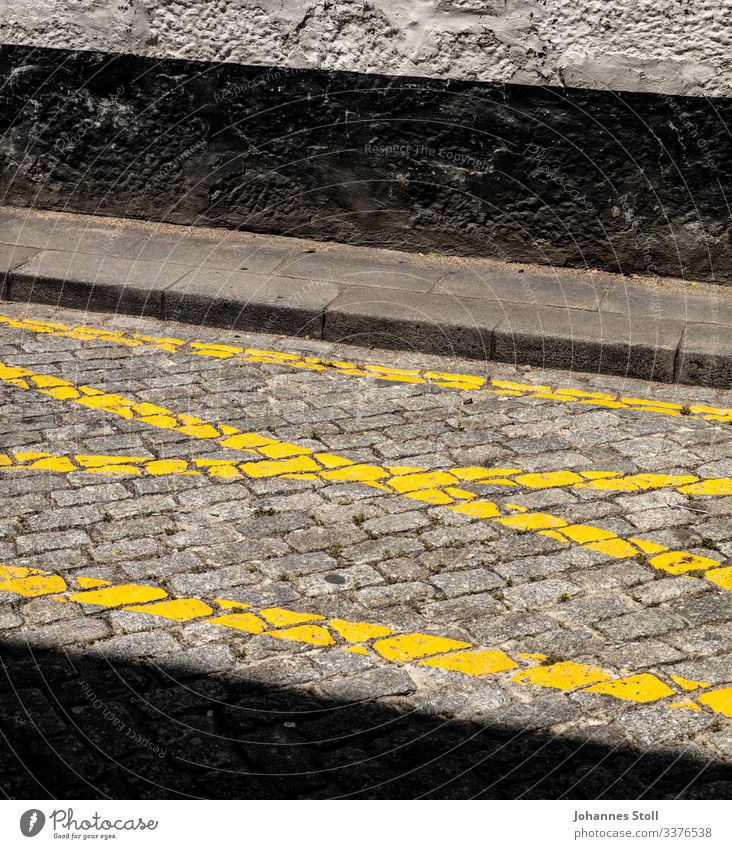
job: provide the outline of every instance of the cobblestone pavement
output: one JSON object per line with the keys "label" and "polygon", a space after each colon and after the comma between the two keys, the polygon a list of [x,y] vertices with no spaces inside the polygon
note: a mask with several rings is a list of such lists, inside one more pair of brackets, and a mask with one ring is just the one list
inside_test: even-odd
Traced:
{"label": "cobblestone pavement", "polygon": [[3,660],[0,786],[9,797],[341,797],[730,797],[732,791],[732,427],[729,392],[353,348],[306,340],[201,329],[183,325],[4,303],[0,311],[0,621]]}

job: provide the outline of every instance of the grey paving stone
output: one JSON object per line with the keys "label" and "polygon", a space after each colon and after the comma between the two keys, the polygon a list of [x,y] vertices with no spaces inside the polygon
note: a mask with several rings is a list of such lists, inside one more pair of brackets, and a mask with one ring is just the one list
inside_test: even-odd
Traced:
{"label": "grey paving stone", "polygon": [[214,569],[203,573],[191,573],[175,575],[170,578],[170,584],[176,593],[187,595],[211,594],[231,587],[248,586],[257,582],[257,575],[245,567],[239,565]]}
{"label": "grey paving stone", "polygon": [[283,576],[287,576],[288,580],[295,577],[335,570],[338,566],[335,558],[323,552],[312,552],[300,554],[290,554],[283,557],[278,557],[268,560],[259,567],[264,574],[273,579],[277,579]]}
{"label": "grey paving stone", "polygon": [[417,687],[407,671],[403,669],[377,667],[366,671],[331,679],[322,683],[319,688],[329,697],[346,703],[414,693]]}
{"label": "grey paving stone", "polygon": [[418,603],[433,596],[435,592],[434,588],[425,583],[417,582],[408,582],[382,586],[370,587],[357,592],[357,600],[366,607],[386,607],[396,604],[407,604]]}
{"label": "grey paving stone", "polygon": [[727,594],[713,594],[709,593],[698,597],[687,599],[682,599],[669,605],[670,610],[682,616],[695,625],[701,625],[715,622],[732,620],[732,598]]}
{"label": "grey paving stone", "polygon": [[632,640],[643,637],[660,635],[672,630],[684,627],[684,621],[669,611],[658,608],[652,608],[631,613],[604,621],[597,626],[601,631],[614,640]]}
{"label": "grey paving stone", "polygon": [[91,541],[85,531],[75,530],[59,531],[30,534],[18,537],[16,543],[19,555],[30,554],[38,554],[68,547],[77,547],[89,545]]}
{"label": "grey paving stone", "polygon": [[161,316],[162,291],[189,273],[191,267],[124,259],[103,254],[74,253],[60,250],[56,251],[44,251],[27,263],[8,273],[9,296],[13,301],[42,303],[100,311],[119,311],[137,315]]}
{"label": "grey paving stone", "polygon": [[732,681],[732,652],[713,657],[683,661],[668,667],[668,673],[695,680],[705,681],[714,684],[724,684]]}
{"label": "grey paving stone", "polygon": [[556,610],[557,617],[568,624],[577,625],[584,625],[593,624],[609,618],[621,616],[638,607],[625,596],[616,593],[574,598],[558,606]]}
{"label": "grey paving stone", "polygon": [[578,592],[578,587],[569,581],[558,579],[548,579],[505,589],[504,594],[508,602],[517,607],[531,607],[557,601],[565,595],[570,597]]}
{"label": "grey paving stone", "polygon": [[89,617],[85,618],[78,617],[72,620],[61,621],[26,630],[24,636],[30,645],[40,648],[48,648],[57,649],[60,645],[68,648],[83,645],[103,638],[110,633],[110,628],[107,623],[99,619]]}
{"label": "grey paving stone", "polygon": [[504,582],[493,573],[485,569],[476,569],[438,575],[433,576],[431,580],[448,598],[452,598],[472,593],[482,593],[503,586]]}
{"label": "grey paving stone", "polygon": [[236,657],[228,646],[218,645],[208,645],[195,647],[181,651],[176,651],[170,658],[166,659],[166,668],[172,675],[183,677],[206,675],[232,667]]}
{"label": "grey paving stone", "polygon": [[367,521],[363,526],[365,530],[381,535],[395,534],[428,526],[431,522],[420,512],[415,510],[407,512],[376,518]]}
{"label": "grey paving stone", "polygon": [[155,657],[169,654],[180,650],[180,645],[170,633],[160,630],[151,631],[120,635],[96,643],[87,650],[93,654],[100,654],[111,660],[137,660],[144,657]]}
{"label": "grey paving stone", "polygon": [[626,712],[616,720],[619,729],[629,735],[633,741],[647,747],[656,746],[663,742],[682,740],[687,737],[701,733],[713,722],[713,716],[703,712],[698,713],[684,710],[659,710],[655,704]]}
{"label": "grey paving stone", "polygon": [[[642,639],[619,644],[614,643],[602,653],[603,661],[608,665],[617,665],[638,671],[646,670],[649,666],[677,662],[683,658],[683,654],[666,642],[649,639]],[[674,635],[668,633],[663,639],[673,641]]]}
{"label": "grey paving stone", "polygon": [[294,585],[298,592],[310,597],[327,595],[384,583],[384,578],[375,570],[371,567],[366,565],[360,565],[347,568],[341,568],[330,572],[311,575],[303,578],[295,579]]}

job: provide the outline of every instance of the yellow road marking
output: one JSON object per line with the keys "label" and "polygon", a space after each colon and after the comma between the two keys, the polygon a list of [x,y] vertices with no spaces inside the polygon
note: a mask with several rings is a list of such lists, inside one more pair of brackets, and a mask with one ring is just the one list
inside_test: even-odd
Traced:
{"label": "yellow road marking", "polygon": [[[13,451],[0,454],[0,470],[29,469],[96,474],[147,475],[193,475],[224,478],[249,477],[255,478],[314,474],[326,480],[349,480],[362,483],[367,479],[384,483],[398,493],[439,504],[475,498],[476,494],[453,485],[458,482],[530,489],[570,488],[625,492],[636,492],[670,488],[685,494],[715,496],[732,495],[732,478],[701,478],[695,475],[625,474],[615,471],[574,471],[561,470],[538,473],[526,473],[521,470],[472,466],[433,471],[395,466],[378,466],[354,463],[344,458],[324,453],[303,454],[285,459],[242,463],[236,460],[196,458],[190,460],[177,458],[163,460],[147,457],[116,455],[61,455],[37,451]],[[288,452],[294,448],[291,444],[286,444]],[[471,513],[467,506],[462,512]]]}
{"label": "yellow road marking", "polygon": [[401,369],[375,364],[363,364],[254,348],[248,348],[226,344],[184,340],[170,337],[156,337],[143,334],[82,326],[72,327],[64,324],[0,316],[0,323],[11,328],[87,341],[103,341],[125,346],[186,353],[239,363],[273,364],[298,369],[417,384],[429,384],[465,391],[475,391],[496,396],[546,399],[558,402],[675,416],[686,416],[711,421],[732,423],[732,408],[720,408],[701,403],[687,405],[610,393],[523,383],[497,379],[489,379],[476,375],[416,369]]}
{"label": "yellow road marking", "polygon": [[[258,456],[263,462],[241,464],[237,469],[208,460],[196,461],[208,474],[229,477],[240,472],[249,477],[281,476],[300,480],[350,481],[478,518],[489,519],[520,532],[534,532],[605,554],[616,559],[638,557],[653,567],[675,575],[697,572],[725,590],[732,590],[732,567],[725,567],[721,561],[630,537],[624,538],[604,529],[582,524],[571,524],[554,515],[529,511],[523,506],[508,504],[508,511],[492,501],[480,499],[473,493],[453,485],[466,480],[475,482],[476,467],[442,472],[399,466],[386,467],[356,463],[347,458],[250,432],[243,432],[229,425],[208,423],[202,419],[86,386],[77,386],[63,379],[0,363],[0,380],[24,390],[36,391],[59,400],[79,404],[159,428],[172,430]],[[130,461],[150,463],[136,458],[82,455],[78,458],[87,471],[133,473],[140,471]],[[21,452],[20,457],[47,469],[63,472],[71,471],[68,458],[37,452]],[[153,461],[157,473],[180,469],[180,461]]]}
{"label": "yellow road marking", "polygon": [[[254,609],[248,604],[220,598],[209,601],[196,598],[170,598],[163,588],[149,585],[115,584],[81,576],[75,579],[80,590],[72,589],[63,577],[24,567],[0,565],[0,591],[27,597],[48,596],[60,602],[134,611],[176,622],[196,620],[254,635],[261,634],[318,648],[330,647],[365,654],[374,654],[387,661],[441,669],[475,678],[511,672],[506,684],[603,694],[619,700],[644,703],[661,701],[666,708],[700,711],[700,705],[722,715],[732,717],[732,686],[709,690],[710,684],[671,677],[676,689],[652,673],[620,674],[569,660],[547,662],[544,654],[520,652],[513,657],[505,650],[476,647],[467,642],[433,634],[415,633],[396,634],[390,626],[369,622],[356,622],[340,619],[328,620],[318,613],[305,613],[279,608]],[[689,683],[702,691],[694,701],[688,698]],[[525,663],[540,664],[520,669]]]}

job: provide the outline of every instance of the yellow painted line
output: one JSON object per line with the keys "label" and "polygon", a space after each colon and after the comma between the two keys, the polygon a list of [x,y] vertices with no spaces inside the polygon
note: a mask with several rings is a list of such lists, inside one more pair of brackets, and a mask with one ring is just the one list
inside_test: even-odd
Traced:
{"label": "yellow painted line", "polygon": [[[309,645],[314,648],[333,648],[378,656],[383,660],[445,670],[472,677],[506,674],[502,680],[515,686],[598,693],[623,701],[644,703],[659,702],[666,708],[699,711],[706,708],[717,714],[732,717],[732,687],[711,688],[707,683],[672,677],[666,682],[653,673],[614,672],[570,660],[546,662],[546,656],[538,653],[517,653],[513,656],[500,648],[483,648],[464,641],[433,634],[408,632],[398,633],[386,624],[327,618],[317,613],[306,613],[280,608],[254,609],[248,604],[226,599],[171,598],[163,588],[144,584],[115,584],[99,579],[84,577],[75,578],[78,589],[69,585],[64,577],[30,568],[0,564],[0,591],[28,598],[48,596],[59,602],[138,612],[180,623],[195,620],[231,629],[253,636],[263,634],[273,638]],[[695,700],[688,697],[689,690],[702,690]]]}
{"label": "yellow painted line", "polygon": [[399,369],[377,364],[366,364],[246,347],[227,344],[185,340],[173,337],[157,337],[144,334],[82,326],[74,327],[58,323],[0,316],[0,326],[87,341],[103,341],[126,346],[186,353],[239,363],[273,364],[297,369],[414,384],[429,384],[465,391],[475,391],[495,396],[548,399],[555,402],[616,409],[623,409],[669,416],[686,416],[710,421],[732,423],[732,408],[721,408],[702,403],[682,404],[605,392],[596,392],[560,386],[537,385],[497,379],[489,379],[476,375],[417,369]]}
{"label": "yellow painted line", "polygon": [[[674,475],[647,473],[630,474],[614,471],[578,471],[560,470],[537,473],[528,473],[518,469],[479,467],[456,467],[430,472],[424,469],[395,466],[380,467],[359,465],[360,475],[365,474],[365,468],[373,471],[385,485],[404,495],[429,490],[440,490],[449,496],[444,503],[474,498],[475,494],[468,492],[457,493],[458,485],[486,484],[504,487],[535,489],[568,488],[623,492],[639,492],[660,489],[673,489],[685,494],[713,496],[732,495],[732,478],[701,478],[695,475]],[[166,459],[121,455],[61,455],[38,451],[13,451],[6,453],[0,452],[0,470],[39,469],[61,472],[150,475],[193,475],[223,478],[302,475],[307,472],[320,476],[325,469],[335,464],[357,465],[345,458],[323,453],[283,460],[244,464],[236,460],[206,459]]]}
{"label": "yellow painted line", "polygon": [[[560,517],[541,512],[530,512],[523,506],[508,504],[505,510],[495,502],[481,499],[462,486],[472,478],[472,467],[448,472],[401,466],[382,466],[359,463],[338,455],[323,452],[219,423],[213,424],[196,417],[87,386],[78,386],[63,379],[0,363],[0,380],[27,391],[36,391],[56,399],[138,421],[157,428],[168,429],[257,456],[261,460],[235,466],[224,461],[192,461],[199,464],[215,463],[213,474],[223,477],[275,477],[332,482],[353,482],[416,500],[476,518],[487,519],[520,532],[533,532],[604,554],[615,559],[638,558],[656,568],[674,575],[691,573],[700,574],[723,589],[732,590],[732,566],[725,566],[721,561],[631,537],[625,538],[595,526],[569,523]],[[75,455],[84,468],[99,473],[117,472],[136,473],[140,461],[164,472],[182,468],[183,460],[151,460],[144,458],[122,458],[115,456]],[[65,458],[52,455],[37,456],[43,452],[19,452],[20,463],[25,457],[41,465],[32,467],[64,472],[73,471]]]}

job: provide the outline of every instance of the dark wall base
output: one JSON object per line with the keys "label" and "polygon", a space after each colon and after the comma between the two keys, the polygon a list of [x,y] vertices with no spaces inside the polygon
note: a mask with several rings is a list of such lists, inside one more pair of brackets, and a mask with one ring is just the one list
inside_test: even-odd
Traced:
{"label": "dark wall base", "polygon": [[2,203],[297,235],[327,240],[573,266],[592,266],[614,271],[672,275],[724,282],[732,281],[731,229],[727,203],[732,183],[728,127],[732,125],[732,100],[387,77],[339,72],[296,71],[23,47],[4,47],[0,52],[0,151]]}

